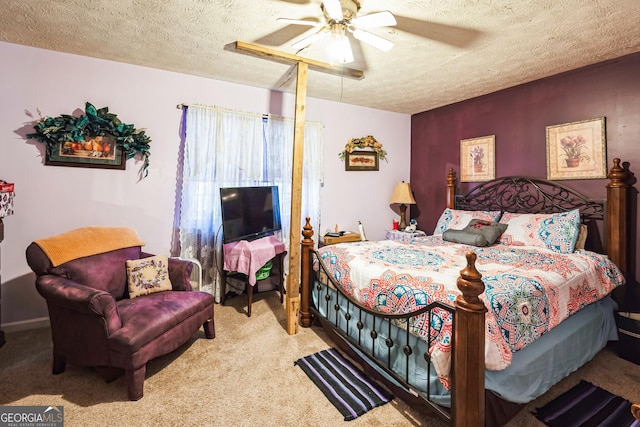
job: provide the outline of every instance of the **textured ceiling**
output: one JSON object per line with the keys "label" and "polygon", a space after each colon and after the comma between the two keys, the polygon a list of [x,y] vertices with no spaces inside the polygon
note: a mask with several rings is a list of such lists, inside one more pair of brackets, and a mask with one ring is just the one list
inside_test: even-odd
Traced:
{"label": "textured ceiling", "polygon": [[[395,47],[387,52],[353,42],[356,61],[348,66],[364,71],[365,78],[357,81],[310,70],[308,78],[308,96],[410,114],[427,110],[594,63],[640,51],[640,0],[363,0],[360,15],[388,9],[396,16],[399,25],[371,31],[395,42]],[[0,40],[8,42],[150,67],[276,90],[295,91],[295,82],[283,83],[289,66],[225,50],[224,46],[235,41],[248,42],[292,54],[291,41],[299,39],[309,27],[284,24],[276,21],[277,17],[308,19],[321,17],[320,0],[1,0],[0,5]],[[325,42],[319,42],[298,55],[329,62]]]}

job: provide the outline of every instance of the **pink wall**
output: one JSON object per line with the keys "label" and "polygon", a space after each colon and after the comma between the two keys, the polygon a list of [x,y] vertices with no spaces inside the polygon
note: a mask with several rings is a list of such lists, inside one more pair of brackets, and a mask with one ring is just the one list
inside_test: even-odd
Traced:
{"label": "pink wall", "polygon": [[[432,231],[444,207],[444,192],[447,171],[450,167],[459,172],[460,140],[488,135],[495,135],[496,161],[496,176],[525,175],[546,178],[546,126],[606,116],[607,155],[609,168],[614,157],[620,158],[636,176],[640,168],[640,52],[614,60],[569,72],[412,116],[412,137],[411,182],[417,202],[417,210],[411,211],[425,230]],[[561,182],[593,198],[606,198],[606,180],[577,180]],[[639,254],[637,250],[637,228],[633,228],[630,238],[634,253],[632,270],[638,279]],[[635,202],[631,214],[637,225],[639,217],[636,186],[633,191]],[[458,186],[462,192],[469,190],[469,184],[463,183]]]}
{"label": "pink wall", "polygon": [[[127,225],[135,228],[146,242],[146,250],[153,253],[169,253],[173,226],[181,110],[175,108],[178,103],[214,105],[259,113],[273,113],[293,117],[295,99],[293,95],[186,75],[5,43],[0,43],[0,92],[3,101],[0,110],[0,178],[16,183],[15,214],[5,218],[5,241],[1,244],[2,322],[6,331],[48,316],[44,302],[35,290],[33,276],[25,260],[24,251],[31,241],[87,225]],[[409,179],[410,145],[410,116],[310,98],[307,102],[307,120],[325,123],[325,183],[323,191],[322,228],[332,228],[337,223],[346,229],[357,229],[357,221],[362,219],[370,239],[382,237],[396,215],[389,207],[388,198],[396,182]],[[97,169],[43,166],[42,144],[23,138],[31,130],[39,108],[43,115],[55,116],[82,108],[87,100],[97,107],[107,106],[125,122],[145,129],[152,140],[149,177],[137,183],[138,161],[129,160],[125,171]],[[344,165],[337,157],[349,138],[373,134],[389,153],[389,163],[382,162],[379,172],[344,172]]]}

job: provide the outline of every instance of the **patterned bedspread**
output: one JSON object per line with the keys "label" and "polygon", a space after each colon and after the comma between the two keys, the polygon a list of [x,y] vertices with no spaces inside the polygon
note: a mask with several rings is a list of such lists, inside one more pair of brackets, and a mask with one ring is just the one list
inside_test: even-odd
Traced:
{"label": "patterned bedspread", "polygon": [[[466,265],[465,254],[472,249],[477,255],[476,267],[482,275],[486,288],[481,297],[487,306],[485,363],[488,370],[501,370],[510,365],[512,353],[523,348],[583,307],[602,298],[624,282],[621,272],[606,256],[581,250],[569,255],[537,247],[498,245],[480,248],[443,241],[441,236],[430,236],[405,243],[394,241],[364,242],[334,245],[321,248],[319,252],[331,275],[340,283],[346,293],[366,307],[385,313],[408,313],[436,301],[452,304],[459,293],[456,284],[459,273]],[[435,309],[431,322],[431,356],[441,381],[448,387],[451,362],[451,317],[447,311]],[[427,340],[429,332],[427,315],[422,315],[411,322],[411,332]]]}

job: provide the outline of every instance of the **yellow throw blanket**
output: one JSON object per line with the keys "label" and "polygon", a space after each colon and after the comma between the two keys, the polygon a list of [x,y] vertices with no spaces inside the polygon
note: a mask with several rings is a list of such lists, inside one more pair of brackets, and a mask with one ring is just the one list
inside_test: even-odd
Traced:
{"label": "yellow throw blanket", "polygon": [[58,235],[34,241],[45,253],[49,258],[54,267],[75,259],[124,248],[136,246],[144,246],[145,244],[140,238],[134,229],[127,227],[83,227]]}

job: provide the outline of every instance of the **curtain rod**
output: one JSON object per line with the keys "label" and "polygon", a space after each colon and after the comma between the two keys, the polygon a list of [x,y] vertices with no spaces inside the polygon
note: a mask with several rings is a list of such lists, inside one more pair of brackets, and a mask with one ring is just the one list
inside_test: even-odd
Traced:
{"label": "curtain rod", "polygon": [[[189,108],[190,104],[181,103],[176,105],[177,110],[178,109]],[[216,107],[201,105],[199,105],[199,107],[206,108],[214,109],[216,108],[220,108],[224,109],[224,107]],[[263,113],[261,118],[265,119],[269,117],[269,114],[265,114]],[[241,112],[239,113],[247,114],[251,114],[253,115],[255,113]]]}
{"label": "curtain rod", "polygon": [[[292,121],[293,119],[277,115],[263,113],[261,116],[263,119],[267,119],[271,118],[273,119],[278,118],[283,120]],[[177,109],[189,108],[190,104],[181,103],[176,105]],[[259,113],[252,113],[248,112],[236,111],[238,113],[242,114],[255,115],[260,115]],[[221,108],[225,110],[229,110],[222,107],[215,107],[202,105],[198,105],[199,107],[208,108]],[[311,123],[318,124],[324,127],[324,123],[313,121],[305,122],[311,124]],[[233,109],[228,111],[234,111]]]}

